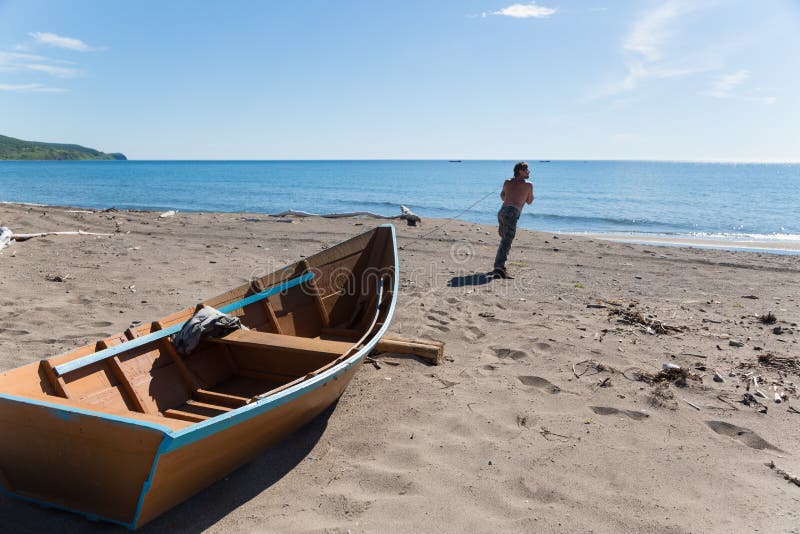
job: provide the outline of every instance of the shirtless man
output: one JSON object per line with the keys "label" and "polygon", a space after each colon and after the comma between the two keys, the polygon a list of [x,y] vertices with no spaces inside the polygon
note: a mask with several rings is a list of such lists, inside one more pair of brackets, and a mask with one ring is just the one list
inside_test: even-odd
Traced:
{"label": "shirtless man", "polygon": [[501,239],[494,263],[493,276],[497,278],[512,278],[506,271],[505,265],[516,231],[516,224],[525,204],[531,204],[534,199],[532,184],[527,181],[530,176],[530,171],[526,162],[519,162],[514,167],[514,177],[505,181],[500,196],[504,203],[498,213],[499,233]]}

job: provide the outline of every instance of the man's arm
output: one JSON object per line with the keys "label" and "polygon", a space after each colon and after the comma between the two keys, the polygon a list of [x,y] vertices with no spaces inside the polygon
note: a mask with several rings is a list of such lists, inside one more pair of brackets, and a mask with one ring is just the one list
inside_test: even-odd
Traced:
{"label": "man's arm", "polygon": [[528,192],[528,197],[527,195],[526,203],[530,205],[532,203],[534,199],[533,190],[533,186],[532,184],[528,184],[530,188]]}
{"label": "man's arm", "polygon": [[505,201],[507,180],[503,186],[501,190],[500,196],[501,200]]}

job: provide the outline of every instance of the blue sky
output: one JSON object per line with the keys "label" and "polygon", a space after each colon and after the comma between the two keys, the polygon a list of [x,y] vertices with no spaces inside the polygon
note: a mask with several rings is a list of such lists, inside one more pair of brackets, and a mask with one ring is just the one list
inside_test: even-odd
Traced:
{"label": "blue sky", "polygon": [[644,159],[724,161],[800,161],[800,3],[796,0],[647,0],[613,1],[542,0],[535,3],[491,0],[365,1],[90,1],[0,0],[0,134],[31,140],[73,142],[142,159],[429,159]]}

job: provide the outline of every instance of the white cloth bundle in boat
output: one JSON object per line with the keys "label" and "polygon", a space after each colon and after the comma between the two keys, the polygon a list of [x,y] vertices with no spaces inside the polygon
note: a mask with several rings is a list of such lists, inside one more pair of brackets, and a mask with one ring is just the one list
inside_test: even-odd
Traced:
{"label": "white cloth bundle in boat", "polygon": [[205,306],[195,313],[192,317],[173,338],[173,344],[177,352],[182,355],[189,355],[198,347],[202,336],[221,337],[237,329],[247,329],[237,317],[225,314],[210,306]]}

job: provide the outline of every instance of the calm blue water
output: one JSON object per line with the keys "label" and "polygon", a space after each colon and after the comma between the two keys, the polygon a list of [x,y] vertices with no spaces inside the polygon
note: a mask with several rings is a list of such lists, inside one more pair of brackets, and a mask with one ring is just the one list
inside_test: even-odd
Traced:
{"label": "calm blue water", "polygon": [[[194,211],[239,211],[271,213],[292,209],[318,213],[368,211],[389,215],[397,214],[402,203],[423,217],[458,218],[472,222],[495,224],[502,180],[510,176],[514,162],[504,161],[311,161],[106,161],[100,162],[0,162],[0,201],[66,205],[93,208],[116,208]],[[709,235],[735,240],[747,237],[800,241],[800,164],[737,164],[588,161],[531,162],[536,201],[526,208],[519,222],[522,227],[546,231],[690,236]]]}

